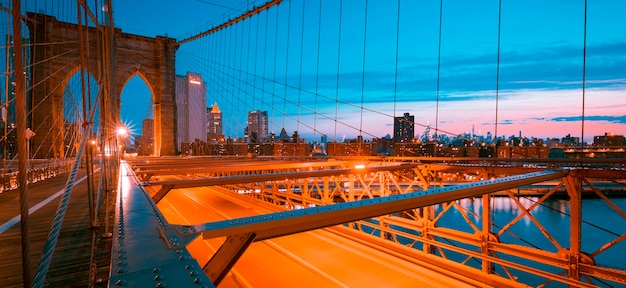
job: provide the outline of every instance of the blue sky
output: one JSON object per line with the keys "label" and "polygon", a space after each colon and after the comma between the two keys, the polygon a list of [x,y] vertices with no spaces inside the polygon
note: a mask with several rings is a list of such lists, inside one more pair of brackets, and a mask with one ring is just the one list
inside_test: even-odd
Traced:
{"label": "blue sky", "polygon": [[[321,1],[303,2],[289,1],[218,33],[181,46],[177,55],[177,73],[200,72],[208,85],[207,103],[217,102],[224,114],[226,135],[240,138],[246,123],[246,112],[257,109],[268,110],[272,131],[278,133],[283,126],[290,133],[297,130],[309,140],[325,132],[330,138],[353,137],[362,133],[366,138],[379,137],[392,132],[393,117],[408,112],[415,115],[418,134],[428,125],[456,134],[474,129],[482,134],[495,131],[498,12],[498,1],[476,1],[444,0],[440,55],[439,50],[439,1],[400,1],[399,21],[397,1]],[[519,135],[545,137],[581,136],[583,52],[584,1],[557,0],[545,1],[536,0],[520,1],[502,0],[500,64],[498,95],[498,136]],[[626,29],[626,0],[589,0],[587,12],[587,60],[585,102],[585,139],[608,132],[626,134]],[[165,35],[179,39],[207,29],[244,11],[247,3],[234,4],[229,1],[195,1],[173,4],[169,1],[152,1],[148,8],[144,1],[114,1],[115,24],[125,32],[150,36]],[[151,93],[137,77],[122,92],[122,119],[137,124],[144,117]]]}

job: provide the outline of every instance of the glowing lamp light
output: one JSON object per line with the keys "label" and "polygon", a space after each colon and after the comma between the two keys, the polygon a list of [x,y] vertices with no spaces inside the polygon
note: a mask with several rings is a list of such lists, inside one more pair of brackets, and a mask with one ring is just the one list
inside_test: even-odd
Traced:
{"label": "glowing lamp light", "polygon": [[190,78],[189,83],[197,85],[200,85],[201,83],[200,81],[192,79],[191,80]]}
{"label": "glowing lamp light", "polygon": [[355,169],[364,169],[365,167],[365,165],[363,164],[357,164],[356,166],[355,164]]}
{"label": "glowing lamp light", "polygon": [[117,134],[120,136],[125,136],[127,132],[127,129],[124,127],[121,127],[117,128]]}

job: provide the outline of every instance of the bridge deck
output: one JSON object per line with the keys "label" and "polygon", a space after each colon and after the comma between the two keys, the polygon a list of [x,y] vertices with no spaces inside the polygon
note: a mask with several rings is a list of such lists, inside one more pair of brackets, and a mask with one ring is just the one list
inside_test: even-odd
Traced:
{"label": "bridge deck", "polygon": [[[61,231],[45,282],[51,287],[87,286],[89,278],[89,267],[91,235],[87,196],[87,183],[84,171],[81,171],[75,179],[82,181],[74,186]],[[29,202],[31,209],[29,220],[30,238],[30,247],[32,275],[34,277],[45,243],[68,177],[66,173],[49,179],[29,185]],[[21,287],[23,283],[22,274],[21,238],[19,218],[15,219],[19,214],[19,191],[9,191],[0,194],[0,240],[0,277],[3,287]],[[96,256],[98,273],[97,279],[102,278],[102,288],[107,283],[110,257],[110,238],[99,238],[97,242]],[[42,206],[33,212],[35,206]]]}
{"label": "bridge deck", "polygon": [[[488,287],[493,286],[504,287],[521,285],[501,278],[481,279],[464,276],[441,267],[413,259],[409,259],[380,247],[369,246],[348,236],[335,227],[291,235],[253,243],[246,251],[220,285],[220,287],[239,287],[243,286],[262,287],[314,286],[321,287],[406,287],[418,284],[424,287]],[[175,189],[157,205],[170,223],[189,224],[207,222],[273,212],[278,209],[237,195],[230,191],[216,187]],[[207,240],[197,239],[187,247],[202,266],[210,257],[220,246],[224,239],[218,238]]]}

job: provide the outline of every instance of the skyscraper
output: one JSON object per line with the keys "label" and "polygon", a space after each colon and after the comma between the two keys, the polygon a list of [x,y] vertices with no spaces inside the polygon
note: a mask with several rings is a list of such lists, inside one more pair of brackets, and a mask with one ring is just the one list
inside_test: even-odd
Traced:
{"label": "skyscraper", "polygon": [[203,82],[200,74],[188,72],[186,76],[176,76],[176,94],[177,116],[177,132],[178,148],[180,151],[181,143],[190,143],[196,140],[205,141],[207,136],[206,94],[206,82]]}
{"label": "skyscraper", "polygon": [[208,118],[207,127],[207,133],[210,135],[221,135],[222,133],[222,114],[216,102],[214,104],[211,108],[207,108],[207,120]]}
{"label": "skyscraper", "polygon": [[268,135],[268,120],[267,111],[254,110],[249,112],[248,117],[248,125],[247,134],[250,139],[251,143],[262,143],[267,139]]}
{"label": "skyscraper", "polygon": [[147,156],[154,155],[154,120],[150,118],[147,118],[142,121],[142,134],[138,149],[138,155]]}
{"label": "skyscraper", "polygon": [[404,116],[398,117],[394,117],[394,142],[399,143],[407,143],[411,142],[414,138],[414,116],[404,112]]}

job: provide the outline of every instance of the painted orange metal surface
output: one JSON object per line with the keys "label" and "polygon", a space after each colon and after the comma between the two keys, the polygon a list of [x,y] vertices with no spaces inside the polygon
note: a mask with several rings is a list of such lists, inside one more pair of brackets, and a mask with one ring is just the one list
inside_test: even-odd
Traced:
{"label": "painted orange metal surface", "polygon": [[[507,184],[496,188],[500,199],[508,198],[520,213],[503,227],[494,227],[491,218],[493,190],[454,197],[461,198],[485,194],[479,200],[486,209],[482,211],[473,211],[459,204],[456,200],[438,199],[439,206],[432,206],[416,209],[400,207],[401,213],[376,217],[371,221],[348,222],[347,228],[334,228],[349,231],[342,235],[356,233],[369,240],[359,240],[413,258],[428,261],[436,258],[446,263],[460,263],[461,268],[455,266],[448,269],[460,275],[469,275],[478,271],[480,276],[472,276],[486,279],[495,276],[519,281],[519,271],[546,279],[543,284],[554,282],[583,287],[596,283],[596,279],[603,279],[609,283],[626,284],[626,271],[618,269],[598,266],[594,261],[594,257],[623,242],[626,237],[622,234],[606,243],[598,243],[595,251],[584,253],[578,243],[581,239],[582,207],[578,208],[583,198],[590,193],[601,199],[623,219],[626,214],[595,186],[599,181],[610,180],[618,186],[621,180],[626,179],[626,171],[610,168],[624,163],[608,160],[604,162],[596,160],[586,164],[605,167],[593,169],[569,167],[556,181],[543,182],[553,187],[531,192],[539,198],[531,203]],[[343,168],[336,168],[338,174],[325,175],[323,171],[314,171],[325,166],[316,161],[307,172],[295,168],[286,174],[295,178],[272,175],[266,179],[253,171],[261,171],[260,166],[268,166],[268,161],[251,160],[242,170],[250,169],[248,174],[240,170],[234,175],[238,180],[222,186],[238,197],[251,196],[251,201],[264,200],[267,204],[258,205],[280,209],[299,209],[307,207],[374,198],[389,195],[398,195],[427,189],[433,185],[441,187],[459,183],[450,183],[450,175],[468,175],[477,180],[486,177],[496,179],[506,175],[537,169],[533,161],[526,165],[518,160],[505,163],[516,163],[513,168],[500,167],[497,161],[489,161],[487,166],[498,167],[485,169],[476,163],[483,159],[455,160],[466,164],[461,166],[444,162],[438,163],[429,160],[409,161],[404,159],[399,163],[415,165],[391,171],[379,170],[366,172]],[[569,200],[571,233],[568,242],[559,242],[543,223],[535,217],[534,210],[549,198],[563,191]],[[511,233],[511,227],[523,219],[539,229],[552,246],[548,251],[532,246],[501,242],[502,235]],[[171,183],[198,184],[217,183],[224,180],[206,179],[186,180],[186,176],[179,174],[168,176],[163,173],[150,189],[155,189],[173,179],[179,179]],[[439,224],[447,213],[460,213],[471,232],[456,230]],[[280,228],[272,227],[273,231],[258,239],[264,239],[307,229],[304,224],[296,221]],[[337,165],[340,160],[333,159],[333,167],[354,167],[358,159],[349,159],[345,164]],[[523,263],[530,262],[550,266],[553,270],[543,270],[531,265],[519,263],[513,259],[524,259]],[[231,227],[232,232],[212,234],[206,232],[206,237],[246,232]],[[303,166],[287,163],[298,159],[276,160],[285,167]],[[410,253],[404,250],[408,244],[398,242],[399,237],[413,240],[413,244],[408,245]],[[452,260],[450,254],[465,255],[464,261]],[[478,269],[466,265],[476,260],[481,263]],[[316,222],[324,222],[333,217],[317,216]],[[171,191],[163,201],[167,201],[171,194],[188,188],[179,188]],[[375,159],[375,163],[394,163],[388,159]],[[544,167],[556,167],[564,164],[556,161]],[[408,234],[404,229],[409,229],[417,233]],[[578,162],[563,162],[568,166]],[[461,247],[450,243],[465,243]],[[289,226],[302,225],[295,230]],[[175,165],[184,165],[183,160]],[[347,218],[339,221],[353,221]],[[204,240],[210,242],[219,238]]]}

